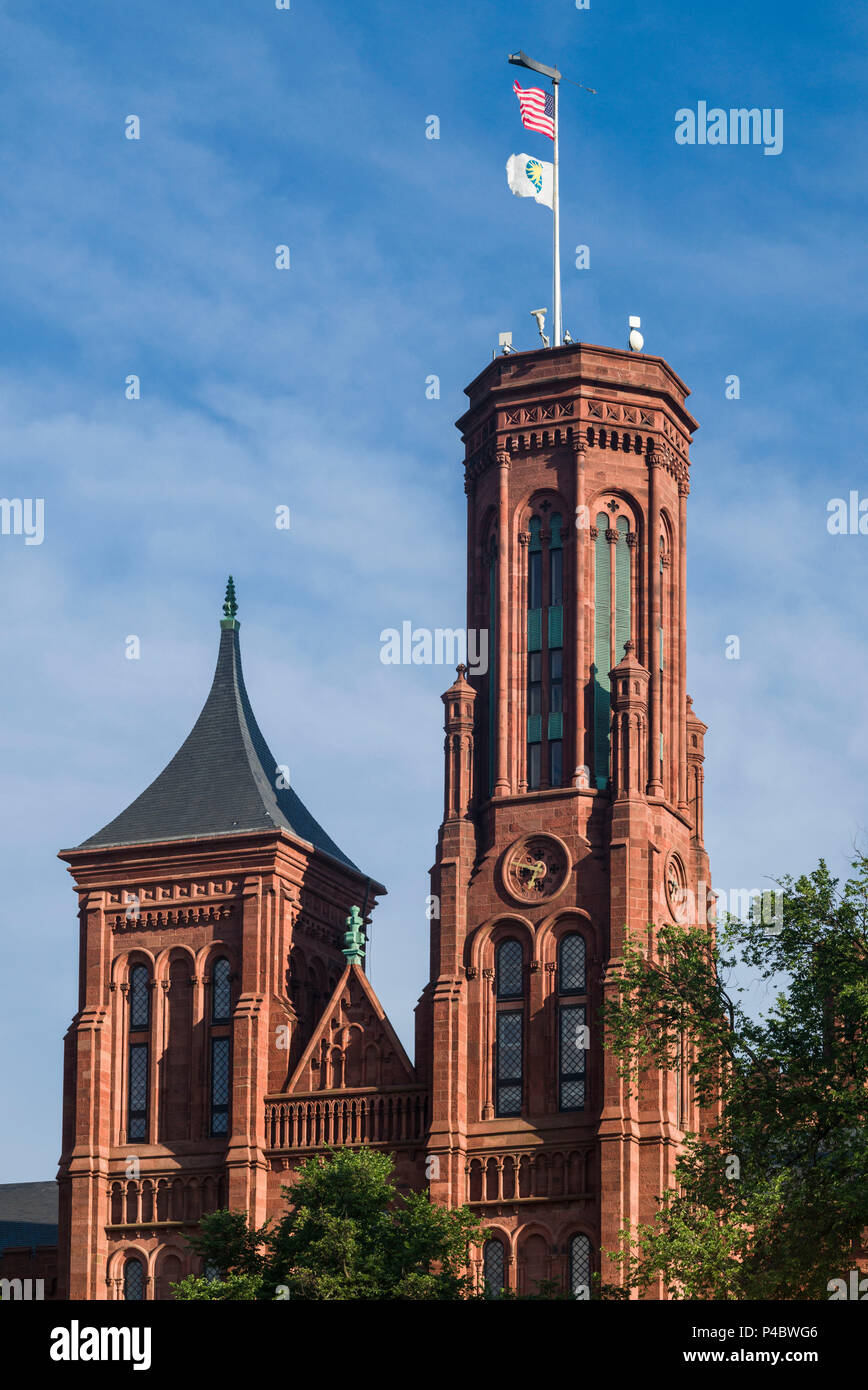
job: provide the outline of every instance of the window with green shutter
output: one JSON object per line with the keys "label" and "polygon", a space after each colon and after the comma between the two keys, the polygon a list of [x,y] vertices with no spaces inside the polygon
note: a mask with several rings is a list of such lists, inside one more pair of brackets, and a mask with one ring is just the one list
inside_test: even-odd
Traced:
{"label": "window with green shutter", "polygon": [[[561,786],[563,778],[563,721],[564,692],[563,675],[564,615],[563,518],[559,512],[546,518],[536,515],[529,520],[528,567],[526,606],[527,641],[527,728],[526,751],[528,789],[535,789],[542,785],[542,777],[547,776],[549,786]],[[540,513],[547,512],[549,503],[541,502]]]}
{"label": "window with green shutter", "polygon": [[597,534],[594,544],[595,586],[594,657],[594,719],[593,723],[594,769],[597,787],[605,790],[609,779],[610,682],[609,675],[611,656],[611,605],[610,574],[611,548],[606,538],[608,518],[605,513],[599,513],[596,520]]}
{"label": "window with green shutter", "polygon": [[594,540],[594,615],[592,740],[595,782],[598,789],[605,789],[609,783],[611,742],[611,706],[610,669],[623,659],[627,644],[633,636],[633,548],[628,541],[631,531],[631,518],[620,510],[620,504],[615,498],[605,503],[611,516],[601,510],[596,517],[596,536]]}
{"label": "window with green shutter", "polygon": [[626,540],[629,529],[629,521],[624,515],[617,518],[618,542],[615,548],[616,564],[616,588],[615,645],[616,661],[620,662],[624,655],[626,644],[631,635],[631,563],[630,548]]}
{"label": "window with green shutter", "polygon": [[489,795],[493,793],[495,777],[496,719],[496,707],[497,599],[497,537],[492,535],[489,547],[489,650],[488,673],[488,773]]}

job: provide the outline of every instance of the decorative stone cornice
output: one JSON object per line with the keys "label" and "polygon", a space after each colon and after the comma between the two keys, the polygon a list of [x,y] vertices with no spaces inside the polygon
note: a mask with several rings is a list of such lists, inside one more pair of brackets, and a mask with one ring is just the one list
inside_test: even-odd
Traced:
{"label": "decorative stone cornice", "polygon": [[133,931],[153,930],[168,927],[202,925],[225,920],[232,915],[232,906],[228,904],[204,904],[198,907],[140,910],[137,916],[127,918],[125,914],[119,913],[114,916],[111,930],[116,933],[125,933]]}

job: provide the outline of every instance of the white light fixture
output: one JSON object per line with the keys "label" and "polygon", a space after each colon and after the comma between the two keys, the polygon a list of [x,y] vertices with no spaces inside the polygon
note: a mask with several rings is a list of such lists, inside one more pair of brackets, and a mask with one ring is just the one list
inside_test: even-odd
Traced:
{"label": "white light fixture", "polygon": [[637,316],[630,316],[628,320],[629,329],[630,329],[628,342],[630,350],[636,352],[641,352],[644,346],[644,338],[639,330],[641,326],[641,319]]}
{"label": "white light fixture", "polygon": [[529,312],[536,320],[539,333],[544,348],[548,348],[551,342],[544,332],[545,326],[545,317],[548,312],[548,308],[543,308]]}
{"label": "white light fixture", "polygon": [[503,355],[507,355],[516,351],[512,346],[512,333],[508,331],[499,333],[498,344],[503,351]]}

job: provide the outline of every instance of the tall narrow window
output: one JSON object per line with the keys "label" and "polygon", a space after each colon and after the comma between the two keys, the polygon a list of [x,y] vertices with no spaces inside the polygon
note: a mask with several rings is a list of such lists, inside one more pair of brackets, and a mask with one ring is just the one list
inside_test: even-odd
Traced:
{"label": "tall narrow window", "polygon": [[521,944],[516,939],[508,939],[498,945],[496,953],[496,994],[498,999],[520,998],[523,994],[523,956]]}
{"label": "tall narrow window", "polygon": [[226,1136],[229,1132],[230,1066],[230,1039],[226,1037],[211,1037],[211,1136]]}
{"label": "tall narrow window", "polygon": [[168,989],[163,995],[163,1021],[159,1061],[156,1066],[159,1094],[156,1142],[169,1143],[190,1138],[191,1107],[190,1100],[191,1057],[193,1046],[193,992],[189,958],[177,954],[170,962],[168,973]]}
{"label": "tall narrow window", "polygon": [[583,1234],[577,1234],[570,1240],[569,1255],[570,1271],[569,1269],[570,1290],[574,1297],[587,1299],[589,1297],[591,1278],[591,1246],[588,1237]]}
{"label": "tall narrow window", "polygon": [[134,965],[130,973],[129,984],[129,1020],[127,1138],[131,1140],[148,1140],[148,1107],[150,1064],[149,1032],[150,1028],[150,971],[145,965]]}
{"label": "tall narrow window", "polygon": [[548,748],[548,774],[549,786],[556,787],[562,784],[563,743],[563,640],[564,630],[562,517],[556,513],[550,518],[550,535],[548,551],[548,607],[546,636],[548,656],[548,714],[546,732]]}
{"label": "tall narrow window", "polygon": [[500,1117],[520,1115],[522,1107],[523,1075],[523,1010],[506,1010],[497,1012],[496,1069],[496,1115]]}
{"label": "tall narrow window", "polygon": [[491,535],[488,553],[489,572],[488,671],[488,785],[489,796],[493,792],[496,772],[497,706],[496,692],[497,688],[497,585],[498,541],[496,535]]}
{"label": "tall narrow window", "polygon": [[609,778],[610,731],[611,607],[611,548],[606,537],[608,519],[605,513],[599,513],[596,519],[596,537],[594,543],[595,581],[594,662],[593,670],[594,748],[594,770],[597,789],[606,789]]}
{"label": "tall narrow window", "polygon": [[[563,633],[564,629],[562,516],[556,513],[551,516],[546,532],[540,516],[532,516],[529,524],[527,600],[527,635],[528,657],[527,697],[527,784],[529,789],[538,789],[541,785],[560,786],[563,778]],[[540,510],[546,510],[550,504],[543,503]]]}
{"label": "tall narrow window", "polygon": [[483,1253],[483,1263],[485,1292],[487,1297],[492,1298],[499,1297],[504,1287],[505,1259],[503,1243],[499,1239],[491,1238],[485,1242]]}
{"label": "tall narrow window", "polygon": [[541,782],[542,724],[542,652],[536,651],[528,654],[528,729],[527,766],[528,788],[533,789],[539,788]]}
{"label": "tall narrow window", "polygon": [[559,1042],[560,1050],[559,1107],[562,1112],[577,1111],[584,1109],[585,1097],[585,1005],[561,1005],[559,1009]]}
{"label": "tall narrow window", "polygon": [[579,933],[571,933],[561,938],[558,949],[558,991],[560,995],[571,994],[584,995],[586,987],[586,950],[584,938]]}
{"label": "tall narrow window", "polygon": [[686,1122],[686,1109],[685,1063],[684,1032],[679,1032],[676,1062],[676,1122],[680,1128],[684,1129]]}
{"label": "tall narrow window", "polygon": [[528,683],[527,744],[527,778],[529,790],[540,787],[542,770],[542,741],[543,695],[542,675],[543,561],[541,532],[542,524],[540,517],[532,517],[529,524],[527,607]]}
{"label": "tall narrow window", "polygon": [[664,781],[664,755],[666,718],[665,707],[667,702],[664,678],[665,662],[665,630],[667,599],[666,595],[665,572],[668,561],[665,533],[661,533],[659,543],[660,550],[659,561],[659,592],[661,621],[659,629],[659,653],[658,657],[659,673],[659,685],[661,704],[658,775],[662,784]]}
{"label": "tall narrow window", "polygon": [[516,1008],[504,1007],[511,1001],[522,1001],[524,996],[523,950],[520,941],[508,939],[499,943],[495,952],[495,1110],[497,1117],[521,1114],[523,1087],[523,1006]]}
{"label": "tall narrow window", "polygon": [[214,964],[212,975],[212,1024],[225,1024],[229,1022],[231,1017],[231,969],[230,962],[225,958],[220,958]]}
{"label": "tall narrow window", "polygon": [[569,933],[560,940],[558,947],[558,1041],[559,1109],[563,1112],[579,1111],[585,1107],[586,1089],[587,1006],[585,998],[587,985],[586,974],[586,950],[584,938],[579,933]]}
{"label": "tall narrow window", "polygon": [[608,505],[612,517],[601,511],[596,517],[594,549],[594,599],[595,607],[594,630],[593,739],[595,781],[599,789],[607,788],[610,772],[610,720],[611,706],[610,671],[624,657],[626,644],[632,635],[632,539],[629,516],[622,514],[613,519],[620,505],[613,499]]}
{"label": "tall narrow window", "polygon": [[140,965],[135,965],[132,970],[130,976],[130,1028],[133,1032],[148,1029],[150,1024],[150,976],[147,967]]}
{"label": "tall narrow window", "polygon": [[629,522],[626,516],[622,515],[617,518],[618,543],[615,549],[616,569],[615,653],[616,664],[620,662],[625,654],[626,642],[630,640],[632,619],[631,606],[631,549],[627,539],[629,534]]}
{"label": "tall narrow window", "polygon": [[123,1296],[125,1301],[140,1301],[144,1299],[145,1283],[144,1267],[141,1261],[135,1257],[126,1260],[124,1267],[124,1273]]}
{"label": "tall narrow window", "polygon": [[226,957],[219,957],[213,963],[211,973],[210,1099],[210,1134],[215,1137],[228,1135],[231,1080],[231,1048],[230,1027],[232,1012],[232,1002],[231,963]]}

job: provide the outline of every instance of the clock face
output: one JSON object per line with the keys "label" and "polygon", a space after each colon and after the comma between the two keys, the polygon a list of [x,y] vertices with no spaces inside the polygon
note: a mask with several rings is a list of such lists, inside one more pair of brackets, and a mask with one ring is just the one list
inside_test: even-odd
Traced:
{"label": "clock face", "polygon": [[687,915],[687,902],[686,879],[683,867],[679,859],[674,855],[669,858],[666,869],[665,878],[666,899],[671,914],[676,922],[683,922]]}
{"label": "clock face", "polygon": [[511,847],[504,858],[503,879],[505,888],[512,897],[524,904],[544,901],[557,895],[565,886],[571,867],[570,855],[566,847],[560,840],[548,835],[539,834],[523,837]]}

